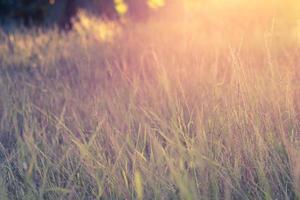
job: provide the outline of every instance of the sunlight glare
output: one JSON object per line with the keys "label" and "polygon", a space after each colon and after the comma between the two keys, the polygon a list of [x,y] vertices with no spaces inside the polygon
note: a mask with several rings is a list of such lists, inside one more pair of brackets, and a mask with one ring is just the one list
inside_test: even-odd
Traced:
{"label": "sunlight glare", "polygon": [[115,5],[115,9],[120,16],[121,14],[121,16],[126,14],[128,11],[128,7],[126,3],[122,0],[114,0]]}
{"label": "sunlight glare", "polygon": [[149,7],[153,9],[157,9],[165,6],[165,0],[148,0],[147,3]]}

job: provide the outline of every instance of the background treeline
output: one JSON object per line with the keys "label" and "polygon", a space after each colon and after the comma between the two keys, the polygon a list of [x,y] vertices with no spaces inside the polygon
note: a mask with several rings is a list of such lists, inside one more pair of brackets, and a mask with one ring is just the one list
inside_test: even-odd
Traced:
{"label": "background treeline", "polygon": [[[145,0],[91,0],[87,1],[83,0],[0,0],[0,20],[1,24],[5,24],[13,22],[21,23],[27,25],[50,25],[57,24],[62,27],[68,28],[71,24],[71,20],[79,9],[84,9],[95,14],[103,16],[112,19],[117,19],[121,16],[126,14],[128,16],[135,19],[144,19],[149,15],[150,11],[149,1]],[[152,1],[160,6],[164,4],[163,0],[157,1]]]}

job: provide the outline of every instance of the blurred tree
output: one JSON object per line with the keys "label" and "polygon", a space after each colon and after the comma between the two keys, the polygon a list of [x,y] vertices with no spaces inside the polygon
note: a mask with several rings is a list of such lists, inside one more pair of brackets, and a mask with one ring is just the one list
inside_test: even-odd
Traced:
{"label": "blurred tree", "polygon": [[27,25],[31,24],[32,23],[40,23],[44,21],[44,15],[48,1],[46,0],[0,0],[0,16],[2,21],[5,20],[17,20],[21,21]]}
{"label": "blurred tree", "polygon": [[2,18],[6,15],[8,14],[9,9],[9,5],[7,1],[8,0],[0,0],[0,18]]}
{"label": "blurred tree", "polygon": [[14,21],[23,23],[28,26],[29,25],[48,25],[56,23],[63,28],[70,28],[71,24],[71,18],[76,14],[77,6],[77,0],[0,0],[0,21],[4,22],[7,21]]}
{"label": "blurred tree", "polygon": [[49,5],[48,3],[47,9],[45,13],[45,23],[49,25],[56,23],[57,24],[61,27],[65,29],[70,29],[72,25],[72,17],[75,16],[79,5],[78,6],[78,1],[74,0],[49,0]]}
{"label": "blurred tree", "polygon": [[90,1],[82,0],[0,0],[0,21],[8,21],[12,20],[24,23],[26,25],[50,25],[56,23],[61,27],[69,29],[71,26],[71,20],[74,15],[75,17],[76,11],[80,8],[85,9],[95,14],[103,16],[110,19],[117,19],[125,15],[134,20],[145,20],[151,13],[159,8],[164,6],[166,0],[88,0]]}

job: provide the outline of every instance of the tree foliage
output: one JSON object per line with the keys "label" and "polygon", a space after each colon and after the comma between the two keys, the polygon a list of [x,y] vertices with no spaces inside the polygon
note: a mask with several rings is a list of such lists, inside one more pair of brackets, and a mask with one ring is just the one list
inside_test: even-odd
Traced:
{"label": "tree foliage", "polygon": [[0,0],[0,21],[16,21],[24,23],[25,25],[38,24],[51,24],[55,23],[63,26],[70,25],[71,19],[76,13],[77,9],[86,9],[98,15],[101,15],[111,19],[117,19],[126,16],[136,20],[144,19],[148,17],[151,11],[163,6],[165,2],[164,0],[92,0],[88,1],[82,0]]}

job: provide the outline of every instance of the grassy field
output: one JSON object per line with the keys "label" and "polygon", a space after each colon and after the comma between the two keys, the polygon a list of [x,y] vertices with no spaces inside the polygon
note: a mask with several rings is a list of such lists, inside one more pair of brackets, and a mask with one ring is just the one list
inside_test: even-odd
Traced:
{"label": "grassy field", "polygon": [[66,33],[55,30],[30,30],[20,29],[9,34],[0,31],[0,199],[187,199],[266,199],[300,199],[300,87],[299,44],[294,36],[283,31],[275,31],[273,26],[262,27],[220,24],[207,21],[171,20],[167,23],[156,20],[135,24],[118,25],[82,16],[82,22],[77,22],[73,31]]}

